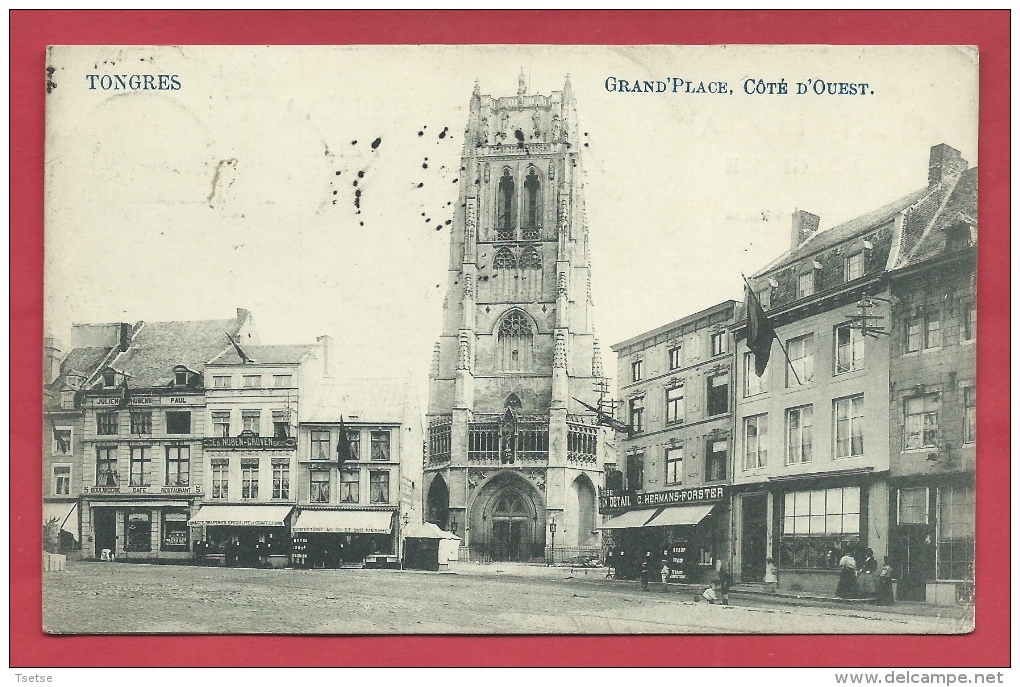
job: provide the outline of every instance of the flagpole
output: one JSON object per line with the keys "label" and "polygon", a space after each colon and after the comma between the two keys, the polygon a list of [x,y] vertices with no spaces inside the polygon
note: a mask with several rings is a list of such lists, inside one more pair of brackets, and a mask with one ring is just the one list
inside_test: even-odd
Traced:
{"label": "flagpole", "polygon": [[[803,385],[796,370],[780,337],[774,331],[774,337],[781,349],[787,362],[797,381],[798,385]],[[750,297],[754,299],[763,312],[764,312],[764,308],[757,297],[751,285],[744,274],[741,273],[742,278],[748,290]]]}

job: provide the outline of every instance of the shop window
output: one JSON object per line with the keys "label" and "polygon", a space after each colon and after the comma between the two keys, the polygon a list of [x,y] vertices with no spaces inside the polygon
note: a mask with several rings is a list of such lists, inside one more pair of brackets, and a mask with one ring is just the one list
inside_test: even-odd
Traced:
{"label": "shop window", "polygon": [[151,451],[150,447],[136,446],[130,447],[129,485],[133,487],[142,487],[149,486],[149,480],[151,460]]}
{"label": "shop window", "polygon": [[152,415],[151,411],[132,411],[130,417],[131,433],[138,435],[148,435],[152,433]]}
{"label": "shop window", "polygon": [[780,547],[780,565],[785,567],[804,568],[838,568],[838,562],[844,553],[852,552],[859,542],[860,532],[860,511],[861,499],[860,488],[856,486],[807,491],[787,492],[783,497],[783,526]]}
{"label": "shop window", "polygon": [[261,375],[256,374],[254,375],[243,375],[242,378],[243,388],[261,388],[262,385],[261,380],[262,379]]}
{"label": "shop window", "polygon": [[356,471],[341,471],[340,494],[340,503],[360,503],[360,474]]}
{"label": "shop window", "polygon": [[289,475],[289,460],[285,458],[272,458],[273,486],[272,499],[289,499]]}
{"label": "shop window", "polygon": [[678,345],[669,349],[668,354],[668,363],[670,371],[678,369],[682,366],[682,347]]}
{"label": "shop window", "polygon": [[188,515],[183,512],[165,511],[163,514],[162,537],[161,549],[167,551],[189,551],[189,540]]}
{"label": "shop window", "polygon": [[864,256],[863,252],[858,252],[848,256],[845,260],[844,269],[845,281],[849,282],[864,276]]}
{"label": "shop window", "polygon": [[767,463],[768,425],[768,414],[761,414],[745,418],[744,423],[744,445],[745,449],[744,464],[744,470],[750,470],[766,467]]}
{"label": "shop window", "polygon": [[643,361],[639,359],[631,362],[631,371],[632,381],[640,381],[643,376]]}
{"label": "shop window", "polygon": [[258,459],[246,459],[241,461],[241,476],[242,480],[241,491],[241,499],[258,499],[259,493],[259,463]]}
{"label": "shop window", "polygon": [[790,364],[786,369],[786,386],[789,387],[812,382],[814,373],[814,338],[812,333],[788,340],[786,347],[790,360]]}
{"label": "shop window", "polygon": [[667,424],[675,424],[683,421],[685,416],[684,393],[684,386],[676,386],[671,388],[666,389],[666,420]]}
{"label": "shop window", "polygon": [[331,472],[324,470],[312,470],[310,473],[310,486],[309,501],[312,503],[330,503],[330,482]]}
{"label": "shop window", "polygon": [[786,453],[788,465],[812,462],[812,441],[813,409],[811,405],[787,409],[786,414]]}
{"label": "shop window", "polygon": [[728,373],[723,373],[709,376],[707,380],[707,411],[709,416],[723,414],[729,411],[728,393],[728,387],[729,377]]}
{"label": "shop window", "polygon": [[705,482],[725,480],[727,471],[728,440],[708,440],[706,450]]}
{"label": "shop window", "polygon": [[975,490],[968,486],[945,486],[938,489],[938,516],[937,578],[945,580],[974,580],[975,534]]}
{"label": "shop window", "polygon": [[166,414],[166,428],[167,434],[191,434],[191,413],[187,411],[168,411]]}
{"label": "shop window", "polygon": [[390,461],[390,432],[385,430],[380,431],[371,431],[371,461]]}
{"label": "shop window", "polygon": [[626,457],[626,489],[633,491],[639,491],[643,489],[644,473],[644,454],[631,454]]}
{"label": "shop window", "polygon": [[257,437],[260,435],[260,428],[261,412],[258,410],[242,410],[242,433],[249,433]]}
{"label": "shop window", "polygon": [[230,437],[230,411],[212,411],[213,437]]}
{"label": "shop window", "polygon": [[66,496],[70,495],[70,487],[72,470],[70,465],[54,465],[52,468],[52,492],[54,496]]}
{"label": "shop window", "polygon": [[293,387],[293,376],[290,374],[275,374],[273,377],[273,384],[274,388],[289,388]]}
{"label": "shop window", "polygon": [[231,377],[228,375],[215,375],[212,377],[213,385],[213,389],[227,389],[231,388]]}
{"label": "shop window", "polygon": [[834,357],[834,374],[838,375],[863,369],[864,345],[863,336],[860,330],[849,325],[843,325],[835,328],[834,339],[835,350]]}
{"label": "shop window", "polygon": [[969,300],[962,303],[960,307],[961,316],[960,331],[960,337],[961,341],[973,341],[976,339],[977,321],[977,310],[975,301]]}
{"label": "shop window", "polygon": [[360,447],[361,443],[361,430],[357,429],[347,430],[347,437],[352,460],[357,461],[361,461],[361,451]]}
{"label": "shop window", "polygon": [[744,362],[743,367],[743,374],[745,383],[744,392],[744,397],[749,397],[764,393],[767,389],[768,366],[760,378],[756,373],[754,361],[752,353],[745,353],[743,358]]}
{"label": "shop window", "polygon": [[666,470],[666,484],[671,485],[682,485],[684,472],[683,469],[684,453],[684,449],[681,445],[680,447],[666,448],[665,458]]}
{"label": "shop window", "polygon": [[274,438],[282,439],[290,437],[290,427],[289,412],[285,411],[272,411],[273,421],[273,434]]}
{"label": "shop window", "polygon": [[126,520],[126,550],[130,552],[147,552],[151,550],[151,536],[152,532],[151,525],[151,515],[148,511],[128,512]]}
{"label": "shop window", "polygon": [[632,434],[641,433],[644,429],[643,419],[644,407],[644,397],[638,397],[630,400],[629,405],[629,423]]}
{"label": "shop window", "polygon": [[728,348],[727,343],[727,331],[720,331],[711,334],[710,336],[711,356],[717,356],[726,352]]}
{"label": "shop window", "polygon": [[190,446],[184,445],[166,447],[166,485],[186,487],[190,485]]}
{"label": "shop window", "polygon": [[215,459],[211,461],[211,498],[216,499],[229,499],[229,464],[227,459]]}
{"label": "shop window", "polygon": [[110,446],[100,446],[95,450],[97,451],[96,472],[96,486],[105,487],[118,487],[119,481],[117,459],[117,451],[116,447]]}
{"label": "shop window", "polygon": [[325,461],[330,459],[330,434],[329,430],[312,430],[310,434],[311,444],[311,459]]}
{"label": "shop window", "polygon": [[902,488],[897,491],[897,524],[902,525],[927,525],[929,521],[928,512],[928,489],[924,487],[916,487],[912,488]]}
{"label": "shop window", "polygon": [[115,412],[101,412],[96,414],[97,430],[97,435],[117,435],[117,418],[118,414]]}
{"label": "shop window", "polygon": [[372,471],[370,474],[370,503],[376,504],[383,503],[389,503],[390,497],[389,471]]}
{"label": "shop window", "polygon": [[964,418],[963,443],[974,443],[976,439],[976,387],[970,386],[964,388]]}
{"label": "shop window", "polygon": [[833,411],[835,427],[835,456],[838,459],[864,456],[863,442],[864,438],[864,394],[833,400]]}
{"label": "shop window", "polygon": [[72,452],[72,442],[73,432],[72,427],[55,426],[53,429],[52,453],[56,455],[70,455]]}
{"label": "shop window", "polygon": [[939,447],[939,417],[941,406],[941,402],[938,394],[927,394],[923,396],[905,399],[904,446],[905,450]]}

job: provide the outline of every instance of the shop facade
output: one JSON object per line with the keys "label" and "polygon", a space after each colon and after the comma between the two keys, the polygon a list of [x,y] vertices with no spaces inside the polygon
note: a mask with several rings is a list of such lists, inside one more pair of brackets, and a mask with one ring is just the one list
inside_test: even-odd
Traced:
{"label": "shop facade", "polygon": [[338,568],[346,566],[385,567],[397,567],[396,510],[391,508],[373,510],[336,508],[314,509],[304,507],[299,511],[292,527],[294,547],[293,563],[295,567],[320,568]]}
{"label": "shop facade", "polygon": [[617,579],[635,579],[639,574],[642,560],[648,559],[653,576],[658,574],[664,561],[669,567],[670,581],[699,583],[711,580],[727,555],[729,523],[729,487],[725,485],[659,491],[639,492],[602,490],[599,501],[600,512],[605,519],[601,527],[604,533],[605,561],[614,571]]}
{"label": "shop facade", "polygon": [[204,504],[189,523],[196,539],[195,554],[200,563],[233,567],[285,567],[290,564],[292,547],[290,529],[294,504]]}

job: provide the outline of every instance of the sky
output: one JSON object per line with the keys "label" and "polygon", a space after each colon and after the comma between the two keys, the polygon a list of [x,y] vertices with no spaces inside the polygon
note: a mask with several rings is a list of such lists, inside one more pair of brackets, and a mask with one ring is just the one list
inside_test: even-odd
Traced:
{"label": "sky", "polygon": [[[966,47],[700,46],[641,46],[107,47],[54,47],[49,57],[53,83],[46,109],[45,331],[69,343],[74,322],[224,319],[241,307],[252,311],[263,344],[301,343],[332,335],[337,374],[353,377],[414,376],[424,393],[433,345],[440,332],[460,157],[473,84],[494,97],[515,95],[522,70],[530,93],[550,94],[570,76],[581,131],[585,202],[592,249],[595,320],[608,375],[616,377],[612,345],[730,298],[742,298],[741,273],[754,272],[789,249],[791,214],[799,208],[820,215],[822,231],[925,186],[930,146],[946,142],[977,165],[977,52]],[[102,89],[102,75],[177,75],[177,90]],[[864,95],[797,95],[797,83],[867,83]],[[665,93],[609,91],[608,78],[665,82]],[[743,88],[748,79],[787,83],[788,95],[748,95]],[[724,94],[672,92],[677,78],[693,84],[726,83]]]}

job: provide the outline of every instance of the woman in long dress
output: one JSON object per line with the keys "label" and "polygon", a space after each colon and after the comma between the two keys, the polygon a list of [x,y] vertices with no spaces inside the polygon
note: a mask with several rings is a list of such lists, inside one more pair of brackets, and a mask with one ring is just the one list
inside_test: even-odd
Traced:
{"label": "woman in long dress", "polygon": [[874,598],[876,591],[876,581],[875,577],[878,570],[878,565],[873,552],[870,548],[866,550],[866,557],[861,569],[861,573],[857,579],[858,595],[862,598]]}
{"label": "woman in long dress", "polygon": [[856,585],[856,572],[857,568],[855,559],[849,552],[845,552],[839,562],[840,574],[836,592],[838,597],[846,599],[852,598]]}

